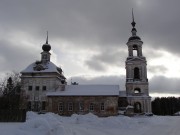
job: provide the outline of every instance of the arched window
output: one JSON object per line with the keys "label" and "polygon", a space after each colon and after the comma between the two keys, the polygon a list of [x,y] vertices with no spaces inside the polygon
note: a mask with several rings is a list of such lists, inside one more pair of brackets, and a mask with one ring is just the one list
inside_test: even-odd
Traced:
{"label": "arched window", "polygon": [[140,68],[136,67],[134,69],[134,79],[140,79],[140,74],[139,69]]}
{"label": "arched window", "polygon": [[137,45],[133,45],[133,56],[138,56],[138,46]]}
{"label": "arched window", "polygon": [[137,102],[135,103],[134,104],[134,112],[137,113],[141,113],[141,103]]}
{"label": "arched window", "polygon": [[140,88],[135,88],[134,91],[134,93],[141,93],[141,92]]}

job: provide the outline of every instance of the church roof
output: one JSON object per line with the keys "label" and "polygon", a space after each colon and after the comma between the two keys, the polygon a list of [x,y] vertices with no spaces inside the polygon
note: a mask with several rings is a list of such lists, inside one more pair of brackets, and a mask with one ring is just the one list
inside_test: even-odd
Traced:
{"label": "church roof", "polygon": [[41,63],[40,61],[35,61],[37,62],[34,62],[31,64],[26,68],[22,71],[20,72],[23,73],[42,73],[47,72],[45,73],[49,72],[53,73],[52,72],[60,73],[61,75],[62,69],[58,67],[53,63],[51,62],[50,61],[45,63]]}
{"label": "church roof", "polygon": [[63,90],[60,88],[57,90],[53,92],[47,92],[46,95],[49,96],[118,96],[119,94],[119,85],[65,85],[65,89]]}

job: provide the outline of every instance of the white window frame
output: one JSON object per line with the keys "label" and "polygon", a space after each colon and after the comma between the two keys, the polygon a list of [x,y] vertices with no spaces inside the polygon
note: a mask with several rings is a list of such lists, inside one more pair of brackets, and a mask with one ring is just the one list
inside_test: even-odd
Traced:
{"label": "white window frame", "polygon": [[90,103],[89,106],[89,111],[94,111],[94,103]]}
{"label": "white window frame", "polygon": [[64,106],[63,102],[59,102],[58,105],[58,111],[63,111],[64,110]]}
{"label": "white window frame", "polygon": [[83,102],[79,102],[79,111],[84,111],[84,103]]}
{"label": "white window frame", "polygon": [[68,111],[73,111],[73,103],[72,102],[68,102]]}
{"label": "white window frame", "polygon": [[100,109],[101,111],[105,111],[105,103],[103,102],[101,103],[100,104]]}

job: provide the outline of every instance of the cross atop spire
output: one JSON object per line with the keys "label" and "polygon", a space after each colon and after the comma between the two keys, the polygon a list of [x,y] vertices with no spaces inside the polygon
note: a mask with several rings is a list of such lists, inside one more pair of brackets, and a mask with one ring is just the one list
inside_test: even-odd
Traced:
{"label": "cross atop spire", "polygon": [[49,43],[48,42],[48,30],[47,32],[46,42],[42,47],[43,51],[49,52],[51,49],[51,47]]}
{"label": "cross atop spire", "polygon": [[136,24],[134,20],[134,16],[133,9],[132,7],[132,23],[131,23],[133,27],[134,28]]}
{"label": "cross atop spire", "polygon": [[133,7],[132,10],[132,24],[131,22],[132,27],[133,27],[131,31],[133,36],[136,36],[136,33],[137,31],[135,27],[136,23],[135,24],[134,18]]}
{"label": "cross atop spire", "polygon": [[48,44],[48,30],[47,33],[46,44]]}

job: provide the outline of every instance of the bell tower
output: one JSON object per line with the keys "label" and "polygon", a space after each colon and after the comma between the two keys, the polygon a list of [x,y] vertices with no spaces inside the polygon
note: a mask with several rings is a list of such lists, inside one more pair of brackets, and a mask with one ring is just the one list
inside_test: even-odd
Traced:
{"label": "bell tower", "polygon": [[142,51],[142,47],[143,43],[140,37],[136,35],[137,31],[135,27],[136,23],[135,24],[133,11],[132,9],[132,27],[133,27],[131,31],[132,32],[132,36],[129,39],[127,43],[128,49],[128,56],[125,63],[126,67],[126,91],[128,102],[130,105],[134,106],[134,112],[137,113],[147,112],[151,112],[151,97],[149,96],[149,92],[148,85],[149,85],[147,77],[147,65],[146,58],[143,56]]}

